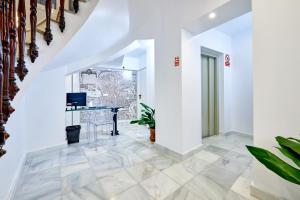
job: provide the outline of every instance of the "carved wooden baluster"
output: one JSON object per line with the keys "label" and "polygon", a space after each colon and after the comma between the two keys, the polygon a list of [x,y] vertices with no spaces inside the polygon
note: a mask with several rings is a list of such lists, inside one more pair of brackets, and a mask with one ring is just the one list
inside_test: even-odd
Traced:
{"label": "carved wooden baluster", "polygon": [[[3,118],[2,106],[3,104],[3,69],[2,60],[3,62],[2,55],[2,43],[0,39],[0,157],[1,157],[7,152],[3,149],[2,148],[5,143],[5,142],[9,136],[7,132],[5,130]],[[3,12],[3,1],[0,1],[1,2],[0,9],[0,38],[2,38],[3,26],[2,27],[4,13]]]}
{"label": "carved wooden baluster", "polygon": [[18,28],[18,44],[19,56],[17,65],[16,70],[16,72],[21,81],[22,81],[27,74],[28,73],[28,69],[26,68],[25,59],[25,49],[26,31],[26,17],[25,0],[19,0],[18,11],[18,21],[19,19]]}
{"label": "carved wooden baluster", "polygon": [[79,10],[79,0],[74,0],[73,3],[73,7],[76,14]]}
{"label": "carved wooden baluster", "polygon": [[14,112],[14,110],[11,106],[10,104],[9,89],[9,79],[10,59],[10,52],[9,23],[8,16],[9,18],[8,11],[8,6],[9,0],[2,0],[3,7],[2,28],[2,37],[3,57],[3,109],[3,119],[5,123],[7,122],[9,117],[10,117],[10,114]]}
{"label": "carved wooden baluster", "polygon": [[34,63],[36,59],[38,56],[38,48],[36,44],[36,37],[37,19],[37,0],[30,0],[30,16],[31,34],[31,44],[30,42],[28,53],[32,63]]}
{"label": "carved wooden baluster", "polygon": [[53,38],[51,31],[51,16],[52,4],[51,0],[46,0],[45,8],[46,12],[46,26],[44,34],[44,38],[47,43],[48,46],[51,42]]}
{"label": "carved wooden baluster", "polygon": [[6,154],[6,150],[2,149],[2,146],[0,149],[0,157],[1,157]]}
{"label": "carved wooden baluster", "polygon": [[17,87],[15,75],[15,67],[16,47],[16,5],[15,7],[16,1],[14,0],[10,0],[9,3],[9,23],[10,43],[10,64],[9,89],[9,96],[12,101],[19,90],[19,88]]}
{"label": "carved wooden baluster", "polygon": [[65,0],[60,0],[59,16],[59,27],[62,33],[64,31],[65,27],[65,21],[64,12],[64,8]]}

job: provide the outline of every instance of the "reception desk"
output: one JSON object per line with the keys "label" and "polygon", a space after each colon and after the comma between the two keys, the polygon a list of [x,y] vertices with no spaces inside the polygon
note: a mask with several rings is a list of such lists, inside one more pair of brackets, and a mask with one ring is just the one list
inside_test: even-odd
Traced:
{"label": "reception desk", "polygon": [[[114,136],[119,135],[119,132],[117,128],[117,116],[118,112],[122,107],[103,106],[87,107],[77,107],[77,108],[73,106],[74,107],[67,107],[65,111],[68,112],[75,112],[86,111],[90,112],[102,110],[110,110],[113,114],[112,120],[113,122],[113,130],[111,131],[111,135]],[[87,125],[88,126],[88,130],[90,130],[90,124],[91,124],[90,120],[88,120]],[[72,120],[72,126],[73,124],[73,118]]]}

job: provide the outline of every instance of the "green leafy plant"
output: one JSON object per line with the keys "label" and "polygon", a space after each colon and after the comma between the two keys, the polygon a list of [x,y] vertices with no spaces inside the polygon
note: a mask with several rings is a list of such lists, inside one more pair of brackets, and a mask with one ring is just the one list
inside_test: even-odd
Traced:
{"label": "green leafy plant", "polygon": [[154,129],[155,127],[155,119],[154,117],[155,113],[155,109],[152,108],[143,103],[140,103],[140,104],[142,107],[141,114],[142,112],[141,117],[140,119],[131,121],[130,124],[149,125],[149,128]]}
{"label": "green leafy plant", "polygon": [[300,185],[300,140],[293,138],[286,138],[279,136],[276,139],[280,147],[276,147],[282,154],[293,162],[297,168],[291,165],[284,161],[274,154],[267,150],[260,148],[251,146],[247,146],[247,148],[252,155],[267,168],[275,173],[284,179],[295,184],[296,184]]}

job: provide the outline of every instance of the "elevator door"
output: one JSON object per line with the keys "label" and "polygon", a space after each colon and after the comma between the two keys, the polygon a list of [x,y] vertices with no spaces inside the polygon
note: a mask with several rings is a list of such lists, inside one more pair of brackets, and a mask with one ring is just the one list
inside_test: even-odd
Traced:
{"label": "elevator door", "polygon": [[218,86],[217,75],[217,69],[216,58],[214,57],[209,56],[205,55],[202,55],[202,110],[202,137],[207,137],[215,135],[219,134],[218,133],[218,91],[217,84]]}

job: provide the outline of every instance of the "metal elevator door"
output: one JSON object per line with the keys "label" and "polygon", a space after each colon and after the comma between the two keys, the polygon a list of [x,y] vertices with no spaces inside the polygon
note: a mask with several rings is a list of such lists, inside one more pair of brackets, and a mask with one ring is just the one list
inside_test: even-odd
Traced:
{"label": "metal elevator door", "polygon": [[201,55],[202,63],[202,137],[207,137],[215,135],[219,134],[218,133],[218,94],[217,83],[218,85],[217,76],[217,69],[216,58],[214,57],[209,56],[205,55]]}

